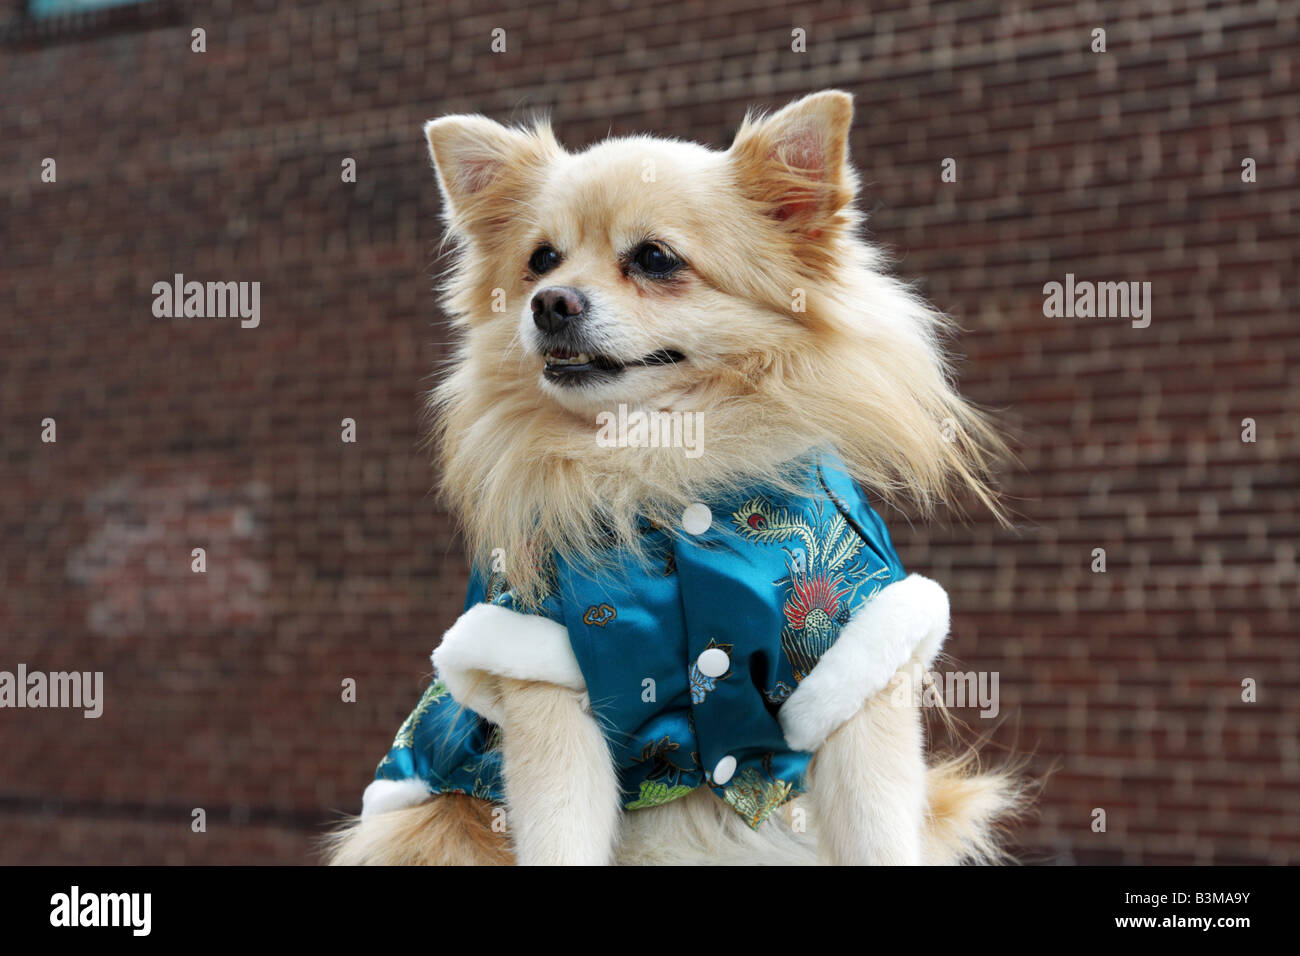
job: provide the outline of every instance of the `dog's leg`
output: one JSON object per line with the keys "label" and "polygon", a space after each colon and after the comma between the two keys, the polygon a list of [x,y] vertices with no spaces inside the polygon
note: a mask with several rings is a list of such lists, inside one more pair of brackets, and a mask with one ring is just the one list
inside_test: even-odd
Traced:
{"label": "dog's leg", "polygon": [[[843,865],[917,865],[922,861],[922,836],[926,807],[926,767],[920,710],[909,701],[904,705],[892,699],[896,681],[865,703],[851,719],[837,729],[817,751],[810,773],[810,788],[822,857],[827,862]],[[915,660],[900,673],[917,666]]]}
{"label": "dog's leg", "polygon": [[582,693],[550,684],[503,679],[501,688],[503,769],[508,819],[517,858],[521,865],[569,864],[604,865],[612,863],[617,843],[621,809],[617,777],[604,737],[594,717],[584,709]]}

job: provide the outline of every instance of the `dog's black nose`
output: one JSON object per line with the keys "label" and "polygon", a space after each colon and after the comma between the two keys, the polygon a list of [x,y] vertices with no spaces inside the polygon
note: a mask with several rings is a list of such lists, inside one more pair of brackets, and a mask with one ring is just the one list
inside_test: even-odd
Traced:
{"label": "dog's black nose", "polygon": [[579,291],[571,287],[547,287],[536,292],[531,301],[531,306],[535,324],[541,330],[548,333],[559,332],[566,324],[583,315],[587,308],[587,301]]}

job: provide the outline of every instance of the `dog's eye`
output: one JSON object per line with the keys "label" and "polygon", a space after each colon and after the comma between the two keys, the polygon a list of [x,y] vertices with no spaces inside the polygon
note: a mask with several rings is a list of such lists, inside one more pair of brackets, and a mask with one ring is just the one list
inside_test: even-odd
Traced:
{"label": "dog's eye", "polygon": [[552,270],[560,263],[561,257],[557,251],[548,245],[542,245],[533,252],[529,260],[529,269],[539,276]]}
{"label": "dog's eye", "polygon": [[667,248],[658,243],[648,242],[638,247],[633,254],[632,261],[639,270],[653,277],[665,277],[676,271],[683,264]]}

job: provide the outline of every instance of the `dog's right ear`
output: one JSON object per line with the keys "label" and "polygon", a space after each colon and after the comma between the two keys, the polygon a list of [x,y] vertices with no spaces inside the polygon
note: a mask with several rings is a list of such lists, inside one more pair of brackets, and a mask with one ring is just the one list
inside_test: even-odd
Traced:
{"label": "dog's right ear", "polygon": [[511,217],[510,200],[518,197],[531,185],[558,146],[547,124],[540,122],[528,129],[506,127],[481,115],[451,115],[427,122],[424,128],[444,201],[443,216],[452,231],[472,231],[475,227]]}

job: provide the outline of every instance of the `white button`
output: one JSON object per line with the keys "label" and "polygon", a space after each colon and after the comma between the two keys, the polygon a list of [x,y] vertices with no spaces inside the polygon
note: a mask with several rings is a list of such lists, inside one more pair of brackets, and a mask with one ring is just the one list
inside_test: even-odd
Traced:
{"label": "white button", "polygon": [[729,655],[719,647],[712,647],[704,650],[697,658],[697,667],[704,676],[711,678],[717,678],[726,673],[730,666]]}
{"label": "white button", "polygon": [[695,535],[702,534],[710,528],[712,523],[712,514],[708,506],[702,503],[695,503],[686,508],[682,515],[681,523],[683,528],[688,534]]}
{"label": "white button", "polygon": [[724,785],[731,779],[735,772],[737,765],[736,759],[732,755],[727,755],[720,760],[715,767],[712,775],[714,784],[719,786]]}

